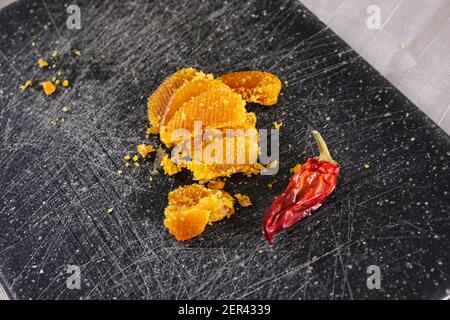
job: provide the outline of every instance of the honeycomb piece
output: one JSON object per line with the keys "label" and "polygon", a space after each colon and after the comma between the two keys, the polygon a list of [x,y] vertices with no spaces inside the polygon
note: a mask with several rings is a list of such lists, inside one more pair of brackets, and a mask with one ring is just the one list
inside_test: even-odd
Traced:
{"label": "honeycomb piece", "polygon": [[207,224],[220,220],[226,217],[230,217],[234,212],[234,201],[233,197],[224,191],[208,189],[199,183],[180,187],[170,192],[168,198],[168,205],[164,212],[165,216],[164,224],[175,237],[178,240],[187,240],[199,235],[203,232]]}
{"label": "honeycomb piece", "polygon": [[239,95],[228,89],[216,88],[207,91],[195,97],[180,107],[171,120],[164,126],[160,129],[160,138],[167,146],[171,146],[186,139],[186,136],[173,136],[174,131],[178,129],[184,129],[189,133],[194,133],[194,122],[197,121],[201,122],[202,129],[215,128],[215,129],[228,128],[241,128],[247,125],[248,118],[245,106],[245,102]]}
{"label": "honeycomb piece", "polygon": [[257,166],[257,159],[259,154],[258,135],[255,128],[247,134],[249,135],[239,136],[226,136],[220,139],[214,139],[203,144],[201,152],[191,151],[191,155],[192,161],[182,164],[193,173],[193,178],[197,180],[211,180],[220,177],[227,177],[239,172],[249,174],[259,172],[255,166]]}
{"label": "honeycomb piece", "polygon": [[280,79],[275,75],[271,73],[259,71],[237,71],[239,72],[234,72],[223,75],[218,78],[220,80],[242,96],[247,102],[256,103],[267,106],[274,105],[277,101],[282,85]]}
{"label": "honeycomb piece", "polygon": [[178,110],[186,103],[190,100],[202,93],[207,91],[211,89],[218,89],[231,90],[227,85],[222,82],[218,80],[205,78],[206,79],[199,79],[190,81],[181,86],[172,96],[169,102],[161,121],[161,126],[170,121]]}
{"label": "honeycomb piece", "polygon": [[197,77],[202,77],[202,75],[207,76],[202,73],[192,68],[184,68],[167,77],[159,87],[152,93],[148,99],[147,108],[148,119],[154,128],[159,128],[160,122],[162,116],[165,112],[167,105],[174,92],[187,82]]}

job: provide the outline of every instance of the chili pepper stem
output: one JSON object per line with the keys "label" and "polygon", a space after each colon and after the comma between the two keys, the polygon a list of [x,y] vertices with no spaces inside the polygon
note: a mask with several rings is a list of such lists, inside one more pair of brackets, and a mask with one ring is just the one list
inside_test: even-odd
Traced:
{"label": "chili pepper stem", "polygon": [[317,159],[321,161],[325,161],[334,164],[338,163],[331,157],[328,148],[324,140],[319,132],[313,129],[312,134],[318,146],[320,154],[317,158]]}

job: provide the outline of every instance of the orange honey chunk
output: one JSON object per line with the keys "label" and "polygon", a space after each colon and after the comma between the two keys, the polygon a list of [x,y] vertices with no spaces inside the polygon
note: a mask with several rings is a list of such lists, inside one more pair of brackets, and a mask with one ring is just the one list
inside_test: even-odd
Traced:
{"label": "orange honey chunk", "polygon": [[172,96],[169,102],[161,121],[161,125],[163,125],[171,120],[177,111],[186,103],[190,100],[199,95],[211,89],[222,89],[226,90],[230,88],[221,81],[213,79],[203,78],[205,79],[198,79],[190,81],[181,86]]}
{"label": "orange honey chunk", "polygon": [[259,71],[239,71],[222,75],[218,78],[236,92],[242,95],[243,98],[248,102],[269,106],[277,103],[279,93],[280,93],[282,85],[280,79],[275,75],[271,73]]}
{"label": "orange honey chunk", "polygon": [[168,147],[187,138],[185,137],[175,137],[171,134],[178,129],[184,129],[190,133],[194,133],[194,122],[197,121],[201,122],[202,129],[214,128],[218,129],[227,128],[241,128],[246,126],[249,119],[245,107],[245,102],[240,96],[229,89],[218,88],[214,88],[200,94],[181,106],[170,121],[160,129],[160,138]]}
{"label": "orange honey chunk", "polygon": [[233,197],[224,191],[216,189],[209,189],[199,184],[193,184],[180,187],[170,192],[168,198],[168,205],[164,212],[165,216],[164,224],[175,237],[178,240],[187,240],[199,235],[203,232],[207,224],[220,220],[226,217],[230,217],[234,212],[234,201]]}
{"label": "orange honey chunk", "polygon": [[159,128],[160,122],[162,117],[165,112],[168,103],[173,94],[184,84],[196,77],[207,76],[193,68],[183,68],[167,77],[159,87],[152,93],[148,99],[147,106],[147,111],[148,119],[154,128]]}

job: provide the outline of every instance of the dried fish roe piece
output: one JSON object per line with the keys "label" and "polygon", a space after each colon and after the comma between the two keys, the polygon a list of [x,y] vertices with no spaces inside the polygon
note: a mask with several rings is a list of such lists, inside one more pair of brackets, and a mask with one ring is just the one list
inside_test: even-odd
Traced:
{"label": "dried fish roe piece", "polygon": [[202,185],[196,184],[180,187],[170,192],[168,198],[169,203],[164,213],[165,217],[164,224],[175,237],[178,240],[187,240],[199,235],[203,232],[207,224],[220,220],[226,217],[230,217],[234,212],[233,204],[235,200],[227,193],[220,190],[214,190],[208,189]]}
{"label": "dried fish roe piece", "polygon": [[205,75],[198,71],[193,68],[184,68],[167,77],[159,87],[152,93],[148,99],[147,108],[148,118],[153,127],[159,128],[160,122],[162,116],[165,112],[167,105],[174,92],[179,89],[182,85],[198,76]]}
{"label": "dried fish roe piece", "polygon": [[275,75],[271,73],[259,71],[239,71],[226,74],[219,77],[218,79],[222,81],[236,92],[242,95],[245,101],[268,106],[273,105],[277,102],[278,96],[281,90],[282,85],[280,79]]}

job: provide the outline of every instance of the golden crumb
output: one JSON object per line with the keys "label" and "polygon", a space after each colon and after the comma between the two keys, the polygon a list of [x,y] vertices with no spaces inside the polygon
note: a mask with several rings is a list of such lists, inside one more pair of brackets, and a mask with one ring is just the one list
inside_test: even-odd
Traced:
{"label": "golden crumb", "polygon": [[32,42],[31,45],[32,47],[36,47],[36,42]]}
{"label": "golden crumb", "polygon": [[141,144],[140,143],[137,147],[137,152],[144,158],[146,158],[148,154],[154,152],[155,150],[151,145]]}
{"label": "golden crumb", "polygon": [[60,84],[60,80],[58,79],[57,78],[54,82],[56,83],[54,84]]}
{"label": "golden crumb", "polygon": [[125,164],[125,168],[126,166],[128,168],[130,165],[129,161],[128,163],[127,161]]}
{"label": "golden crumb", "polygon": [[117,173],[120,175],[124,172],[120,169],[116,171],[118,172]]}
{"label": "golden crumb", "polygon": [[68,87],[69,85],[69,81],[68,80],[64,80],[62,83],[62,84],[64,87]]}
{"label": "golden crumb", "polygon": [[137,155],[134,155],[132,158],[133,161],[136,162],[140,159],[139,158]]}
{"label": "golden crumb", "polygon": [[211,189],[223,189],[225,187],[225,183],[226,182],[217,180],[213,180],[208,182],[207,187]]}
{"label": "golden crumb", "polygon": [[57,124],[57,120],[55,119],[51,119],[49,122],[51,125],[56,126]]}
{"label": "golden crumb", "polygon": [[40,85],[42,86],[45,93],[48,96],[52,94],[56,91],[56,87],[54,85],[51,81],[44,81],[46,82],[41,82]]}
{"label": "golden crumb", "polygon": [[267,187],[270,189],[274,188],[273,187],[273,182],[269,183],[268,183]]}
{"label": "golden crumb", "polygon": [[114,210],[114,208],[109,208],[105,211],[109,214],[111,214]]}
{"label": "golden crumb", "polygon": [[140,163],[138,162],[134,162],[134,166],[136,167],[140,167]]}
{"label": "golden crumb", "polygon": [[303,164],[297,164],[293,167],[289,169],[291,170],[289,170],[291,173],[295,173],[299,170],[302,165]]}
{"label": "golden crumb", "polygon": [[273,124],[275,129],[279,129],[283,124],[283,122],[277,123],[279,122],[274,122]]}
{"label": "golden crumb", "polygon": [[61,76],[62,74],[62,72],[61,71],[57,71],[57,76]]}
{"label": "golden crumb", "polygon": [[79,50],[75,50],[74,53],[75,56],[80,57],[81,56],[81,52]]}
{"label": "golden crumb", "polygon": [[146,134],[149,135],[153,135],[158,134],[158,128],[152,127],[150,127],[146,129]]}
{"label": "golden crumb", "polygon": [[21,85],[20,88],[23,92],[24,91],[33,84],[32,83],[30,80],[28,80],[24,83],[26,84]]}
{"label": "golden crumb", "polygon": [[285,86],[288,86],[289,84],[289,83],[286,79],[284,82]]}
{"label": "golden crumb", "polygon": [[181,171],[181,167],[180,169],[166,154],[161,160],[161,166],[162,166],[164,171],[167,175],[171,176]]}
{"label": "golden crumb", "polygon": [[252,203],[249,197],[250,196],[239,194],[241,193],[238,193],[233,196],[238,200],[239,205],[243,207],[248,207],[252,205]]}
{"label": "golden crumb", "polygon": [[66,113],[70,112],[70,108],[66,106],[62,108],[62,110],[65,114]]}
{"label": "golden crumb", "polygon": [[45,68],[49,66],[48,62],[45,60],[40,58],[37,63],[39,64],[37,65],[41,68]]}
{"label": "golden crumb", "polygon": [[363,167],[366,169],[370,168],[369,167],[369,165],[370,164],[367,163],[363,164]]}
{"label": "golden crumb", "polygon": [[123,158],[125,159],[123,160],[129,161],[131,158],[132,157],[128,154],[126,154]]}
{"label": "golden crumb", "polygon": [[54,50],[51,55],[53,58],[57,57],[58,53],[58,51]]}

